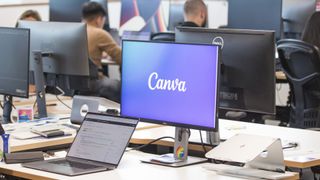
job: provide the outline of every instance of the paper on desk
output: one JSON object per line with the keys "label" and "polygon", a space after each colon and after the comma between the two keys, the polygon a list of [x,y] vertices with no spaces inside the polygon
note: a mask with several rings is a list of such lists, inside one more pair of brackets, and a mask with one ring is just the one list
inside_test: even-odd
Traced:
{"label": "paper on desk", "polygon": [[285,156],[285,158],[283,158],[287,161],[302,162],[300,163],[313,162],[311,161],[319,160],[320,158],[320,154],[308,154],[304,155],[299,155],[289,156]]}
{"label": "paper on desk", "polygon": [[40,135],[33,133],[29,131],[24,131],[26,132],[15,132],[10,135],[13,137],[13,138],[22,140],[36,138],[36,137],[40,137]]}

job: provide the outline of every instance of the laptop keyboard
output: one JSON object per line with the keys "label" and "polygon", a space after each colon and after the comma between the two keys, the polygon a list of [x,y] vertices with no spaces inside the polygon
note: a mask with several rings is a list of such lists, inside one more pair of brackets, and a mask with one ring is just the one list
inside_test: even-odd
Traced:
{"label": "laptop keyboard", "polygon": [[62,166],[75,168],[82,169],[92,169],[97,168],[102,166],[98,166],[90,164],[86,164],[78,162],[72,161],[60,160],[58,161],[52,161],[49,163],[56,164]]}

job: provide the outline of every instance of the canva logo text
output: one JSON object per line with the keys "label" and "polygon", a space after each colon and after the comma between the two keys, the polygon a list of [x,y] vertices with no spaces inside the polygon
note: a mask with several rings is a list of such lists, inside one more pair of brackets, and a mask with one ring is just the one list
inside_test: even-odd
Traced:
{"label": "canva logo text", "polygon": [[174,79],[175,80],[171,80],[163,79],[159,78],[158,73],[154,72],[150,74],[148,80],[148,86],[150,90],[162,90],[173,91],[186,92],[187,90],[186,85],[186,81],[179,80],[178,78]]}

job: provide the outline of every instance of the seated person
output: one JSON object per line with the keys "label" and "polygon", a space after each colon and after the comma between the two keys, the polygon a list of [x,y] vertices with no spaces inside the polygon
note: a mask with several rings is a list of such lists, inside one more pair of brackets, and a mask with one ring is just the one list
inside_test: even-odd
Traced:
{"label": "seated person", "polygon": [[[19,18],[18,20],[34,21],[41,21],[41,18],[38,12],[34,10],[28,10],[24,12],[23,12]],[[16,28],[17,26],[19,24],[16,24]]]}
{"label": "seated person", "polygon": [[306,42],[314,45],[320,48],[320,12],[316,12],[309,18],[308,22],[307,22],[302,35],[302,40]]}
{"label": "seated person", "polygon": [[204,27],[206,26],[207,18],[207,9],[205,3],[204,4],[203,0],[187,0],[184,5],[184,21],[186,21],[182,23],[181,26],[190,27]]}
{"label": "seated person", "polygon": [[106,19],[106,12],[100,4],[96,2],[88,2],[83,5],[82,13],[83,21],[87,24],[87,28],[88,46],[89,56],[93,62],[97,67],[99,71],[99,76],[98,80],[92,80],[91,85],[90,83],[92,95],[104,97],[114,101],[119,102],[120,100],[120,81],[106,77],[103,73],[101,60],[102,60],[104,53],[111,57],[113,61],[120,65],[121,63],[121,49],[112,38],[110,34],[103,29]]}
{"label": "seated person", "polygon": [[[314,12],[307,22],[302,35],[302,40],[317,47],[319,50],[320,52],[320,12]],[[311,81],[311,82],[306,85],[308,90],[310,90],[305,93],[305,96],[308,96],[313,99],[317,98],[319,101],[320,97],[320,91],[319,93],[320,88],[320,84],[319,82],[320,80],[318,78]],[[316,104],[312,106],[316,106],[318,104]]]}

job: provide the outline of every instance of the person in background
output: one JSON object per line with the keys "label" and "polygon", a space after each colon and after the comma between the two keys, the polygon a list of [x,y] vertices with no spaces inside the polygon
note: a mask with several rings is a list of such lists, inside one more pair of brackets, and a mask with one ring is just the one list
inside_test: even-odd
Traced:
{"label": "person in background", "polygon": [[[42,20],[40,15],[39,14],[36,10],[28,10],[24,12],[23,12],[20,16],[18,20],[19,22],[19,20],[34,21],[40,21]],[[18,24],[17,22],[16,26],[16,28]]]}
{"label": "person in background", "polygon": [[185,4],[184,5],[184,21],[181,25],[181,26],[190,27],[204,27],[206,26],[207,18],[207,8],[203,0],[186,0]]}
{"label": "person in background", "polygon": [[302,40],[308,43],[312,44],[316,46],[320,49],[320,12],[316,12],[309,18],[308,22],[307,22],[302,35]]}
{"label": "person in background", "polygon": [[99,3],[95,2],[88,2],[83,5],[82,14],[83,20],[87,25],[87,30],[88,46],[89,56],[98,69],[99,73],[98,80],[92,81],[91,86],[91,91],[95,95],[107,98],[114,101],[119,102],[120,100],[120,81],[106,77],[103,73],[102,65],[101,61],[105,54],[111,57],[112,61],[119,65],[121,64],[121,49],[112,38],[108,32],[103,29],[106,19],[106,13],[103,7]]}

